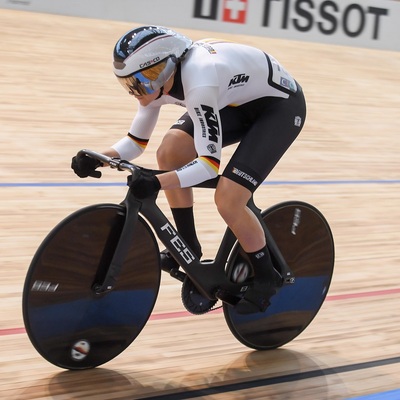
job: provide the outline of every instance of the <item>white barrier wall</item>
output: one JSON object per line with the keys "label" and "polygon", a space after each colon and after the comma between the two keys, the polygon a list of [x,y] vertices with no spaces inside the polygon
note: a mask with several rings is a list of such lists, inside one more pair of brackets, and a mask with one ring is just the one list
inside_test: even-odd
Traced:
{"label": "white barrier wall", "polygon": [[376,48],[400,51],[400,0],[394,0],[147,0],[143,1],[137,0],[0,0],[0,8],[8,8],[112,20],[131,21],[135,23],[154,24],[186,28],[281,38],[363,47]]}

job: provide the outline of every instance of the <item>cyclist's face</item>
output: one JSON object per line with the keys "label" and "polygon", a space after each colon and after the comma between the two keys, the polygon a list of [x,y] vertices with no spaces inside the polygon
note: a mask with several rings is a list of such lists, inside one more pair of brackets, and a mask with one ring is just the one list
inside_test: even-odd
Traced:
{"label": "cyclist's face", "polygon": [[142,106],[146,106],[156,99],[157,99],[160,93],[160,90],[157,90],[150,94],[141,95],[137,94],[138,95],[132,94],[139,102]]}

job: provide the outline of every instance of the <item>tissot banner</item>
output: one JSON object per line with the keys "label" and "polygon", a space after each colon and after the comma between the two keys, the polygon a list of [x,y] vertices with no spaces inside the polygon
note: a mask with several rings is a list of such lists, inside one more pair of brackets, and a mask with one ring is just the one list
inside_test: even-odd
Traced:
{"label": "tissot banner", "polygon": [[209,31],[222,32],[328,43],[360,47],[367,47],[394,50],[400,50],[400,0],[226,0],[148,0],[144,2],[137,0],[0,0],[0,8],[9,8],[113,20],[130,21],[134,23],[157,24],[173,27],[189,28]]}

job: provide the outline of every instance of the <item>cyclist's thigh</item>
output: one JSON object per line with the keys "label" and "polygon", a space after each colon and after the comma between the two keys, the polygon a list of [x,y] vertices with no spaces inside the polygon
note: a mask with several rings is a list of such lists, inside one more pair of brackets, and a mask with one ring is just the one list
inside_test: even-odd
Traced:
{"label": "cyclist's thigh", "polygon": [[304,98],[301,92],[296,95],[292,96],[287,99],[278,100],[266,106],[258,115],[250,129],[246,133],[224,171],[222,175],[254,191],[258,187],[269,174],[283,155],[299,134],[303,126],[306,115],[306,110]]}

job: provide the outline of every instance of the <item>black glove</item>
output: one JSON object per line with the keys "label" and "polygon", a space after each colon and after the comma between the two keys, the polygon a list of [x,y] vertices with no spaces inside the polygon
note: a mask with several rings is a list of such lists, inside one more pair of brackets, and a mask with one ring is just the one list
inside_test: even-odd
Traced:
{"label": "black glove", "polygon": [[154,176],[147,176],[143,174],[140,174],[137,179],[132,182],[131,176],[128,177],[128,185],[135,196],[139,199],[143,199],[152,195],[157,192],[161,189],[161,185],[158,179]]}
{"label": "black glove", "polygon": [[72,158],[71,167],[77,175],[81,178],[85,178],[89,176],[100,178],[101,176],[101,171],[95,171],[97,167],[104,165],[101,162],[82,153],[78,153],[77,155]]}

